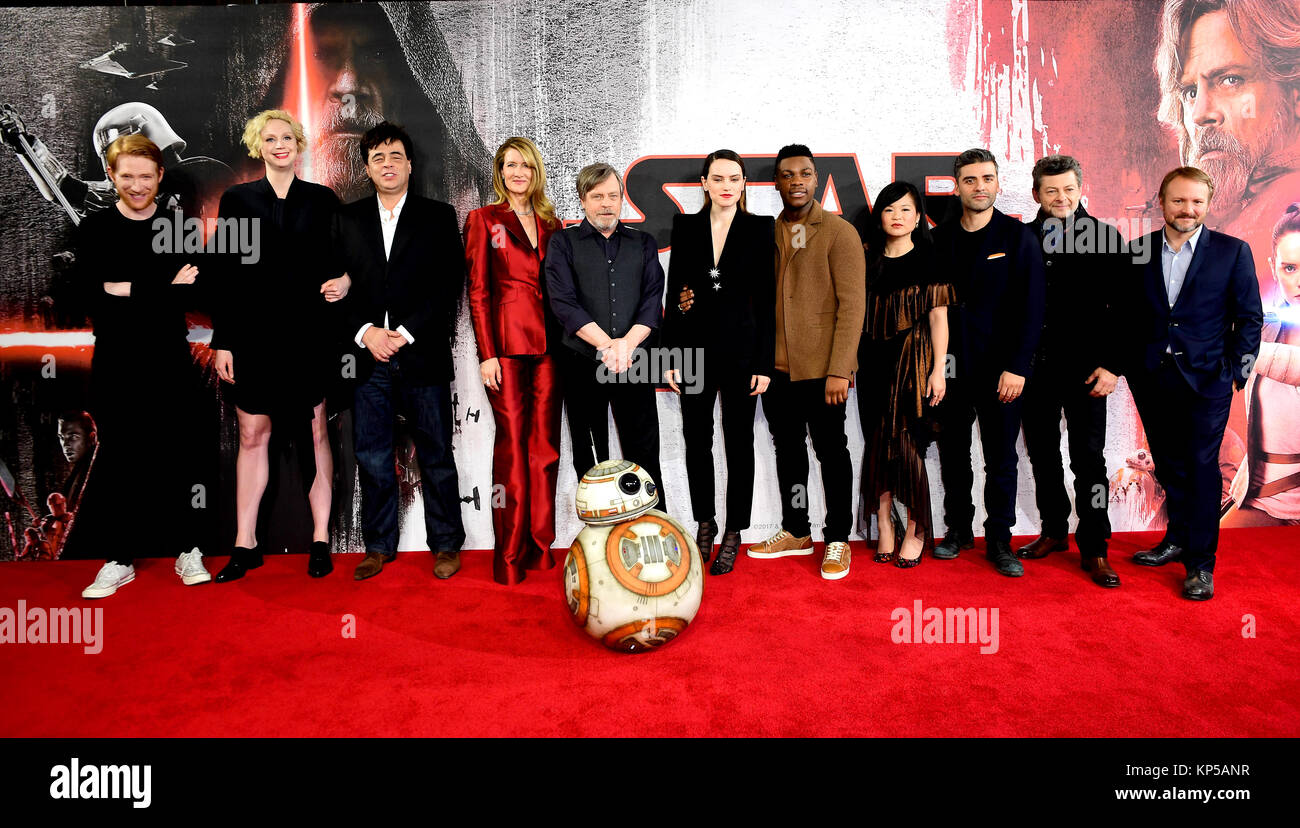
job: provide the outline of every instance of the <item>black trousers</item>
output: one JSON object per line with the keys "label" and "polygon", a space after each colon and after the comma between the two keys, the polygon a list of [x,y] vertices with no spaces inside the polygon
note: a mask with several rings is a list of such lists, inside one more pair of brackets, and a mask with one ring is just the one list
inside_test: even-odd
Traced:
{"label": "black trousers", "polygon": [[1079,518],[1075,539],[1082,556],[1105,557],[1111,530],[1107,510],[1109,488],[1103,452],[1106,432],[1106,397],[1090,397],[1091,385],[1085,384],[1075,373],[1062,371],[1044,361],[1035,370],[1034,381],[1025,387],[1022,415],[1024,434],[1034,479],[1035,495],[1044,534],[1054,538],[1066,538],[1071,505],[1064,481],[1060,423],[1063,412],[1066,421],[1070,467],[1074,475],[1075,509]]}
{"label": "black trousers", "polygon": [[[665,491],[660,466],[659,433],[655,384],[640,369],[621,375],[611,375],[601,369],[601,363],[562,347],[556,357],[564,387],[563,395],[569,423],[574,467],[579,479],[598,462],[610,459],[607,410],[611,407],[624,459],[637,463],[651,476],[659,490],[659,510],[667,512]],[[642,349],[636,359],[646,359],[649,355]]]}
{"label": "black trousers", "polygon": [[686,464],[693,516],[696,521],[712,520],[715,515],[714,459],[712,450],[714,430],[714,403],[720,394],[723,437],[727,467],[726,502],[726,529],[738,531],[748,528],[752,509],[754,477],[754,420],[757,398],[751,395],[749,384],[751,373],[748,366],[720,364],[706,354],[699,387],[682,386],[681,405]]}
{"label": "black trousers", "polygon": [[809,471],[807,440],[809,435],[820,464],[827,512],[823,538],[826,543],[847,541],[853,518],[853,475],[845,428],[846,404],[826,405],[825,400],[825,378],[791,381],[788,374],[777,370],[774,374],[763,404],[775,448],[778,479],[782,504],[782,528],[799,537],[811,534],[808,506],[808,479]]}
{"label": "black trousers", "polygon": [[997,377],[990,377],[973,386],[969,381],[949,380],[947,397],[940,406],[941,430],[938,444],[944,493],[945,523],[950,534],[965,535],[971,533],[975,510],[972,494],[974,479],[971,454],[971,426],[977,419],[985,463],[984,502],[987,514],[984,526],[987,540],[1009,542],[1015,518],[1014,510],[1017,485],[1017,461],[1016,440],[1021,424],[1022,397],[1008,403],[999,402],[996,390]]}
{"label": "black trousers", "polygon": [[1169,358],[1154,371],[1129,375],[1129,383],[1149,442],[1157,480],[1165,488],[1168,519],[1165,540],[1183,548],[1182,560],[1188,572],[1199,570],[1213,571],[1215,565],[1223,487],[1218,459],[1231,404],[1231,391],[1219,397],[1207,397],[1195,392]]}

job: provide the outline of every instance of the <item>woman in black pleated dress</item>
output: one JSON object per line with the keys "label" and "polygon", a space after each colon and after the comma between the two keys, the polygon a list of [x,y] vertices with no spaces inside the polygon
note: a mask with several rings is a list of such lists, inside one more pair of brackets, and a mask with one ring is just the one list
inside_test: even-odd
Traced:
{"label": "woman in black pleated dress", "polygon": [[[859,346],[858,407],[866,448],[863,466],[862,494],[864,519],[870,509],[876,511],[879,541],[875,561],[907,568],[919,565],[923,549],[933,549],[934,542],[928,479],[924,463],[925,451],[936,429],[930,411],[945,395],[945,357],[948,339],[947,306],[955,302],[953,286],[941,272],[932,248],[922,195],[908,182],[893,182],[880,193],[868,225],[867,307],[864,330]],[[894,507],[895,498],[907,509],[905,526]]]}

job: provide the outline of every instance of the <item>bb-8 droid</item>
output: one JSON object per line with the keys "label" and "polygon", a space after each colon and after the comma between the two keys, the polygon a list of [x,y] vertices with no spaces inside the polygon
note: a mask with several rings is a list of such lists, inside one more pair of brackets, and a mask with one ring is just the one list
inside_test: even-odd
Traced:
{"label": "bb-8 droid", "polygon": [[563,566],[563,581],[566,600],[574,623],[610,649],[623,652],[641,652],[664,645],[680,634],[694,618],[701,603],[704,586],[704,567],[698,548],[683,526],[670,516],[653,508],[659,502],[658,489],[648,473],[636,464],[626,460],[609,460],[592,467],[579,482],[575,500],[578,517],[586,524],[575,539]]}

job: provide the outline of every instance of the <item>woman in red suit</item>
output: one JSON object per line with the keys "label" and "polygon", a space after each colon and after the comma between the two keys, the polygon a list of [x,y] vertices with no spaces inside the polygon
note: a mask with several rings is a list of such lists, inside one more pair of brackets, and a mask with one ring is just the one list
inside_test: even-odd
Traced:
{"label": "woman in red suit", "polygon": [[558,324],[552,316],[541,271],[549,236],[561,226],[545,193],[545,169],[537,147],[527,138],[511,137],[500,146],[494,157],[493,184],[497,200],[468,214],[465,230],[466,263],[469,276],[469,304],[481,362],[480,371],[494,414],[496,429],[493,469],[494,502],[498,484],[504,488],[504,508],[492,509],[495,535],[494,580],[512,585],[523,580],[528,569],[547,569],[555,565],[550,549],[555,536],[554,508],[559,457],[561,395],[551,345],[559,342]]}

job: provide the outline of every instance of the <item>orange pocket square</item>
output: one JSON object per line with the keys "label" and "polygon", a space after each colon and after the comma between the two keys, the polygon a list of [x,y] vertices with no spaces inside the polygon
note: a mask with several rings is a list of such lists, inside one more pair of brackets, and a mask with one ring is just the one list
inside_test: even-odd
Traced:
{"label": "orange pocket square", "polygon": [[998,258],[1005,257],[1007,253],[1003,252],[991,254],[986,258],[990,260]]}

